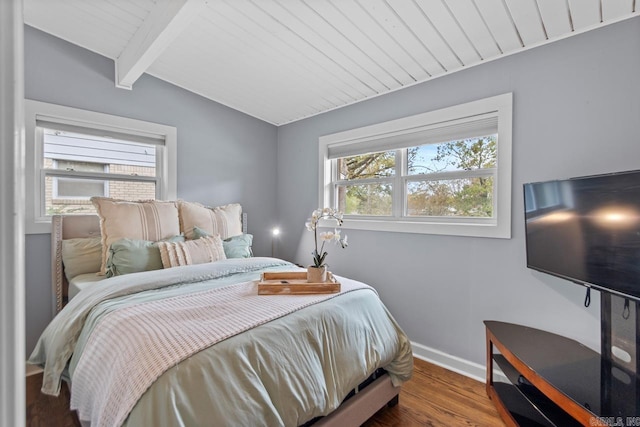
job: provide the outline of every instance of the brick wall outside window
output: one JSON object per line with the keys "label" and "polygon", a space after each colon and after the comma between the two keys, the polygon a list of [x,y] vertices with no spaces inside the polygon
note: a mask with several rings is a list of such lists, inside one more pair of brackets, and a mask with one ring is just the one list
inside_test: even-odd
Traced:
{"label": "brick wall outside window", "polygon": [[[95,210],[89,198],[83,199],[71,199],[53,198],[53,182],[55,178],[47,177],[45,181],[45,203],[48,215],[59,214],[78,213],[94,213]],[[131,200],[144,200],[155,199],[155,184],[151,182],[119,181],[109,181],[108,190],[108,194],[98,194],[98,196],[104,196],[118,199]],[[150,167],[115,164],[110,164],[108,169],[110,173],[125,175],[140,176],[155,176],[155,167]],[[44,162],[45,168],[53,168],[53,160],[45,157]]]}

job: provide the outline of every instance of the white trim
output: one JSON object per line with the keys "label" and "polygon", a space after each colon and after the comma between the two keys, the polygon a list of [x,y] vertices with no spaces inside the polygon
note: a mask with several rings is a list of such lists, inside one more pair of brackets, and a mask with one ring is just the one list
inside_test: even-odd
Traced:
{"label": "white trim", "polygon": [[202,11],[206,5],[205,0],[160,0],[156,4],[115,62],[115,87],[131,90],[134,83],[191,23]]}
{"label": "white trim", "polygon": [[412,341],[411,343],[414,357],[421,359],[460,374],[484,383],[486,379],[486,367],[482,365],[457,357]]}
{"label": "white trim", "polygon": [[[486,383],[486,366],[460,358],[412,341],[411,343],[414,357],[428,362],[473,379],[482,383]],[[508,382],[507,378],[494,363],[494,381]]]}
{"label": "white trim", "polygon": [[24,86],[24,45],[23,4],[22,0],[0,1],[0,193],[4,199],[0,207],[0,292],[0,426],[25,426],[25,280],[24,191],[25,187],[24,158],[24,125],[23,108]]}
{"label": "white trim", "polygon": [[157,151],[156,164],[161,166],[157,169],[159,184],[157,190],[158,198],[168,200],[175,199],[177,194],[177,131],[175,127],[123,117],[30,100],[25,100],[26,160],[26,188],[30,190],[26,200],[26,234],[51,233],[51,219],[43,214],[42,202],[44,198],[44,190],[40,176],[42,164],[42,133],[36,125],[37,118],[45,117],[50,121],[59,120],[64,123],[72,123],[86,127],[124,134],[131,133],[135,135],[146,136],[164,140],[163,149]]}
{"label": "white trim", "polygon": [[376,218],[362,218],[351,216],[342,227],[363,230],[467,236],[478,237],[511,238],[511,187],[512,165],[512,111],[513,99],[512,92],[492,97],[394,120],[319,137],[319,207],[333,206],[332,189],[332,171],[329,153],[331,147],[354,144],[359,142],[366,144],[367,140],[374,140],[382,135],[400,133],[408,129],[419,129],[437,123],[441,123],[468,117],[473,117],[491,113],[497,116],[498,121],[497,174],[495,181],[495,215],[492,221],[478,221],[474,219],[467,220],[463,218],[434,218],[406,217],[386,219]]}

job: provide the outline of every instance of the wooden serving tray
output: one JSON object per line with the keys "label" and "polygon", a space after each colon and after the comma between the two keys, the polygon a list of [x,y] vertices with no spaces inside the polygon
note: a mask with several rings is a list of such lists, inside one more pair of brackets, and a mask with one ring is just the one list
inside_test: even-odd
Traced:
{"label": "wooden serving tray", "polygon": [[327,281],[322,283],[311,283],[307,282],[307,271],[301,271],[299,272],[266,272],[262,273],[261,279],[258,283],[258,295],[265,295],[307,294],[321,294],[336,293],[340,291],[341,285],[329,271],[327,274]]}

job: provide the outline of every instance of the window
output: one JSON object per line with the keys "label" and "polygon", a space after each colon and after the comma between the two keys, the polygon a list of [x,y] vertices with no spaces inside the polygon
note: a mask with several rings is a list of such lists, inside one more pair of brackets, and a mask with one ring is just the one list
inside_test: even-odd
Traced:
{"label": "window", "polygon": [[27,176],[27,233],[42,233],[50,231],[50,216],[56,214],[83,214],[96,212],[89,199],[93,196],[103,196],[129,200],[150,199],[175,199],[176,185],[176,129],[172,127],[27,100],[25,104],[26,108]]}
{"label": "window", "polygon": [[[88,201],[93,195],[104,196],[108,196],[109,192],[108,181],[102,180],[82,179],[78,178],[74,179],[59,177],[49,177],[46,181],[46,192],[52,196],[46,198],[45,206],[48,213],[53,209],[53,204],[65,204],[64,200],[83,201]],[[45,169],[50,168],[56,170],[60,170],[78,172],[92,172],[97,173],[104,172],[108,172],[108,165],[100,163],[95,163],[52,159],[45,156]],[[47,146],[46,135],[45,136],[45,147]]]}
{"label": "window", "polygon": [[357,229],[510,238],[511,178],[511,93],[483,100],[327,136],[320,137],[320,206],[332,206],[344,212],[347,219],[345,226]]}
{"label": "window", "polygon": [[43,126],[43,165],[42,172],[45,182],[45,215],[62,214],[91,213],[96,211],[89,199],[93,196],[103,196],[130,200],[155,199],[158,177],[156,173],[156,151],[161,146],[120,139],[101,137],[79,133],[51,129]]}
{"label": "window", "polygon": [[573,193],[569,183],[557,181],[551,181],[547,182],[533,183],[524,185],[525,199],[525,212],[532,217],[543,215],[551,211],[557,211],[561,209],[569,209],[574,208],[573,203]]}

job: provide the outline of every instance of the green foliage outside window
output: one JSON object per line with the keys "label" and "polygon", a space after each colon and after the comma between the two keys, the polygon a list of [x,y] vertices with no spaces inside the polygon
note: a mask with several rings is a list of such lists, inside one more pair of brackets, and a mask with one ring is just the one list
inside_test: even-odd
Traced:
{"label": "green foliage outside window", "polygon": [[387,151],[383,152],[366,154],[339,159],[338,160],[339,179],[344,180],[350,180],[385,177],[393,176],[395,173],[395,151]]}
{"label": "green foliage outside window", "polygon": [[339,195],[344,195],[344,197],[339,197],[339,209],[344,210],[345,214],[361,215],[388,216],[392,214],[392,188],[391,184],[381,183],[379,184],[370,184],[342,186],[338,187],[338,191]]}
{"label": "green foliage outside window", "polygon": [[[493,217],[493,195],[494,181],[491,175],[485,175],[458,177],[442,177],[441,173],[489,169],[496,168],[497,148],[496,135],[413,147],[406,149],[407,171],[408,178],[406,192],[407,216]],[[387,151],[343,158],[338,160],[339,179],[351,181],[347,184],[337,186],[338,208],[346,214],[391,216],[392,212],[392,180],[396,170],[396,160],[395,151]],[[359,184],[357,180],[369,180]]]}
{"label": "green foliage outside window", "polygon": [[[387,181],[362,184],[355,183],[351,185],[338,187],[338,209],[346,214],[387,216],[392,214],[392,185]],[[373,153],[338,159],[338,168],[340,179],[354,181],[365,179],[392,177],[395,173],[396,162],[395,151],[386,151],[388,152]]]}

